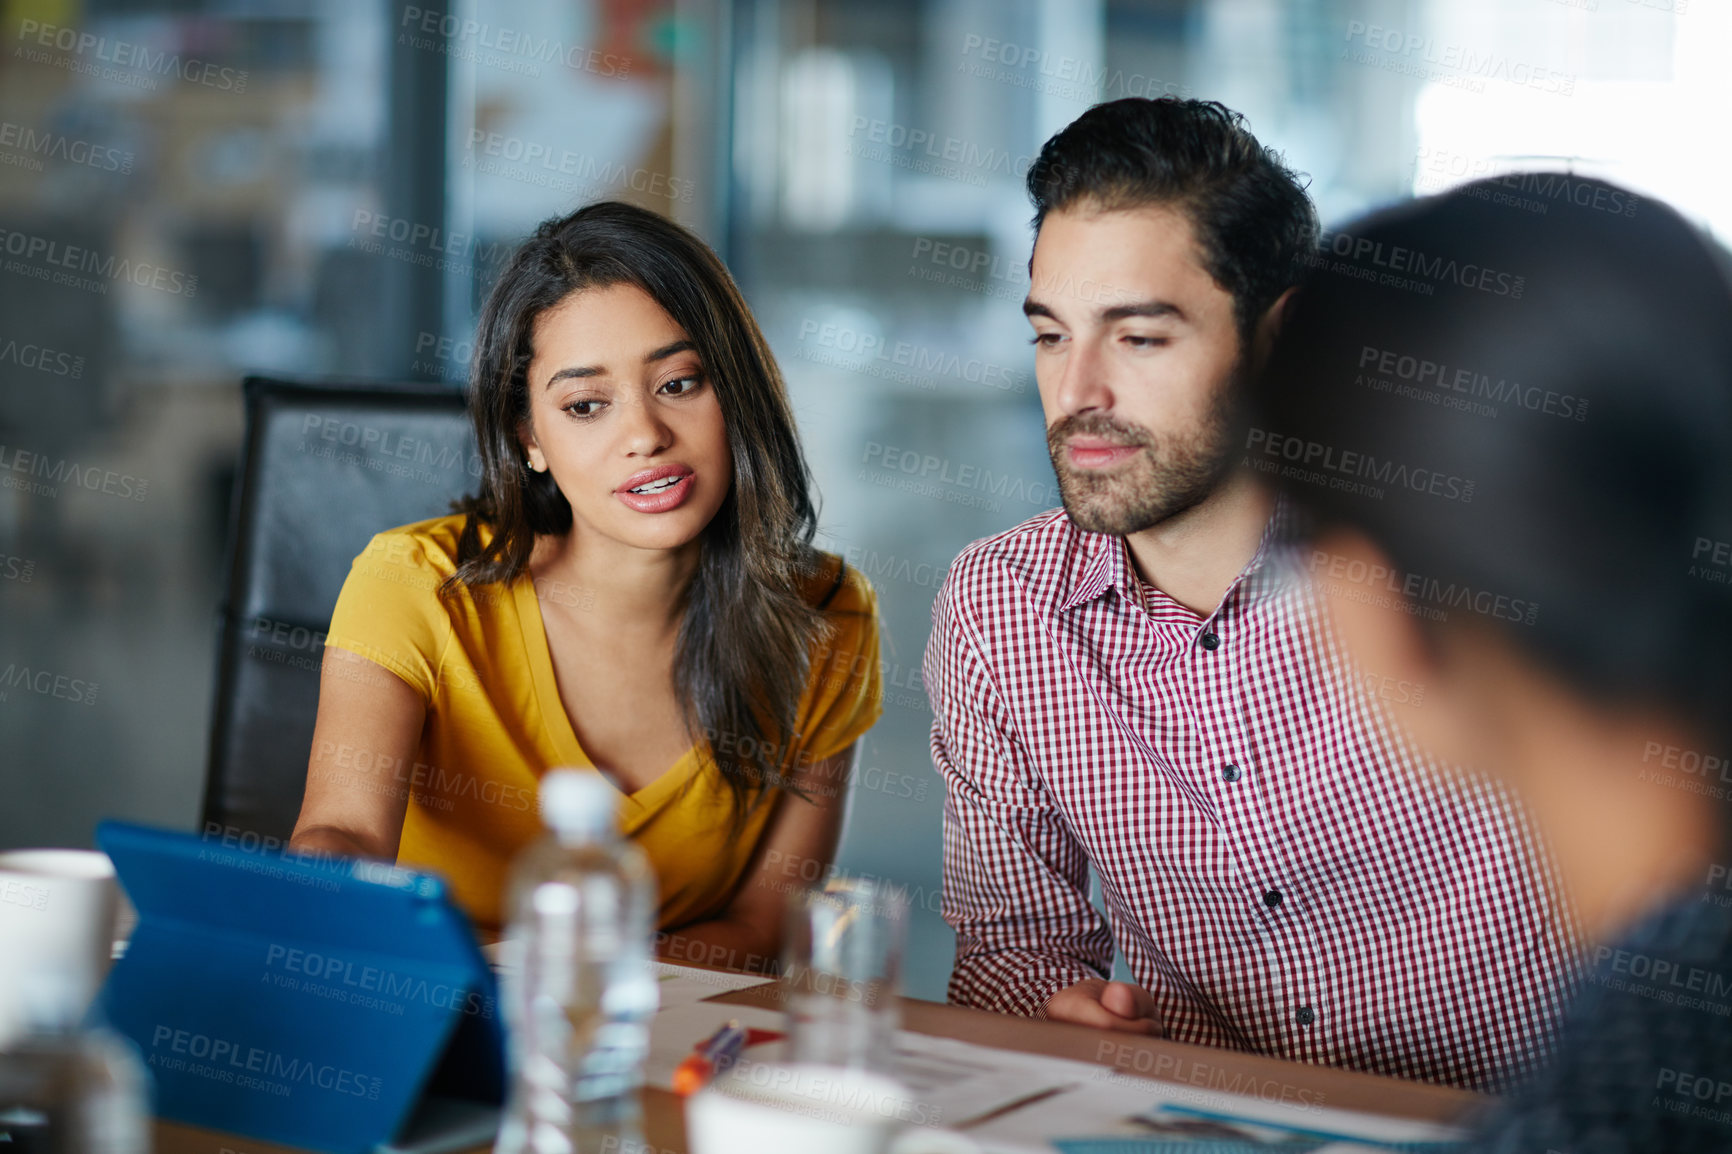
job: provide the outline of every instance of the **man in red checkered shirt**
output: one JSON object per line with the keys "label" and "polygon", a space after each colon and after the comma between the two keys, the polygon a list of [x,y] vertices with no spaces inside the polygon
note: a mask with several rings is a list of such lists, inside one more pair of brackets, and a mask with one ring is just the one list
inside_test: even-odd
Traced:
{"label": "man in red checkered shirt", "polygon": [[[956,561],[936,602],[925,671],[935,713],[932,754],[947,787],[943,910],[959,941],[949,997],[958,1003],[1479,1089],[1498,1089],[1544,1057],[1571,980],[1573,927],[1518,805],[1489,780],[1438,773],[1386,723],[1376,699],[1422,701],[1425,688],[1349,667],[1328,628],[1327,595],[1377,597],[1387,576],[1354,573],[1307,548],[1265,473],[1308,465],[1242,413],[1243,382],[1261,360],[1318,233],[1315,213],[1293,174],[1222,106],[1198,101],[1130,99],[1095,107],[1047,143],[1027,179],[1038,216],[1027,303],[1049,446],[1065,506],[967,548]],[[1117,944],[1134,982],[1107,981]],[[1106,921],[1090,901],[1090,867],[1099,880]]]}

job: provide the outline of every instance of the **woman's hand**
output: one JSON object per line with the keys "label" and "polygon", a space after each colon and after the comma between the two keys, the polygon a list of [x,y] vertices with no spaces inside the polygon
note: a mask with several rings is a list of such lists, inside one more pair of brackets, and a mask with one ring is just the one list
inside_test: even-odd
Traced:
{"label": "woman's hand", "polygon": [[324,650],[318,711],[302,808],[288,849],[395,862],[410,793],[409,774],[398,772],[413,764],[425,720],[425,706],[417,691],[384,667],[342,649],[328,647]]}

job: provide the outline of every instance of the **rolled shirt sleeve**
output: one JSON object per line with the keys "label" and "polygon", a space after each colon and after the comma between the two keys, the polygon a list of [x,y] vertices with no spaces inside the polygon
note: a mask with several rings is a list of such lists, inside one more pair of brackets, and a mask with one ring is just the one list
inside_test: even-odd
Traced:
{"label": "rolled shirt sleeve", "polygon": [[934,764],[946,785],[942,913],[957,935],[957,955],[947,994],[951,1002],[992,1011],[1040,1017],[1051,995],[1083,979],[1107,977],[1113,960],[1112,936],[1088,896],[1088,858],[1031,761],[983,659],[955,569],[934,604],[934,626],[925,656],[925,680],[935,716],[930,740]]}

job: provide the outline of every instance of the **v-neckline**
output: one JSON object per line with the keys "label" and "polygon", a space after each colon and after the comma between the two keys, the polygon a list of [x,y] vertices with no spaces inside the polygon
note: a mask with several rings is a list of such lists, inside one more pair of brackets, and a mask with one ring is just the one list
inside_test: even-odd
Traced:
{"label": "v-neckline", "polygon": [[[541,608],[531,577],[526,573],[514,582],[514,592],[525,651],[528,658],[536,699],[557,755],[557,764],[593,769],[597,768],[582,747],[559,691]],[[700,762],[696,744],[680,755],[667,769],[637,791],[627,794],[606,774],[601,775],[618,789],[626,804],[619,814],[622,832],[628,834],[663,807],[667,800],[688,781]]]}

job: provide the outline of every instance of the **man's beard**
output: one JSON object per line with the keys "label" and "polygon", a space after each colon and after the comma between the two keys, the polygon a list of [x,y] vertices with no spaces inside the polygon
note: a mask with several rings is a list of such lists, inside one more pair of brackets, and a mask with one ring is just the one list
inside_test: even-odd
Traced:
{"label": "man's beard", "polygon": [[[1162,435],[1096,411],[1065,417],[1047,430],[1047,441],[1065,509],[1074,523],[1085,531],[1122,536],[1145,530],[1199,504],[1216,488],[1230,465],[1238,390],[1235,375],[1216,395],[1200,427],[1174,435]],[[1079,434],[1141,449],[1136,455],[1108,471],[1075,469],[1067,459],[1065,443]]]}

